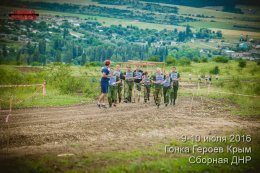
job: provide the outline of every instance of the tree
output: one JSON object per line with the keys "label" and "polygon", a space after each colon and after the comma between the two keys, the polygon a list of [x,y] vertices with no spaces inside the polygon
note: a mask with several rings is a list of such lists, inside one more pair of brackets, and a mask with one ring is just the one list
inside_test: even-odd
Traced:
{"label": "tree", "polygon": [[181,31],[180,31],[178,35],[177,41],[180,42],[184,42],[185,40],[185,32]]}
{"label": "tree", "polygon": [[45,54],[46,52],[46,41],[44,40],[42,41],[40,41],[39,44],[39,53],[41,54]]}
{"label": "tree", "polygon": [[69,35],[69,31],[66,27],[63,32],[63,38],[67,38],[65,37]]}
{"label": "tree", "polygon": [[55,62],[62,62],[61,54],[60,50],[59,52],[58,50],[55,58]]}
{"label": "tree", "polygon": [[220,30],[216,32],[217,39],[218,38],[222,38],[222,31]]}
{"label": "tree", "polygon": [[81,65],[85,65],[87,58],[86,59],[86,54],[84,52],[81,57],[81,62],[80,63]]}
{"label": "tree", "polygon": [[186,38],[191,38],[193,35],[190,25],[187,25],[186,28],[185,34]]}

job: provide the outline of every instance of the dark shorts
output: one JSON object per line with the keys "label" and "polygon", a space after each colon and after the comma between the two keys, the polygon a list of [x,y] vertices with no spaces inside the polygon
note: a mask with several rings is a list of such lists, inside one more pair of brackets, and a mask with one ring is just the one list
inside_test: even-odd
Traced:
{"label": "dark shorts", "polygon": [[108,92],[108,85],[109,87],[108,82],[107,83],[103,82],[101,82],[101,93],[107,94]]}

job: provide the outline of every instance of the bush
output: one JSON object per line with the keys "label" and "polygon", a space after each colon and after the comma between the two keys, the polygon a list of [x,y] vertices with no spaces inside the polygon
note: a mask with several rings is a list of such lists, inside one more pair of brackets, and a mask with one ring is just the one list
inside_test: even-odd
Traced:
{"label": "bush", "polygon": [[217,56],[219,57],[215,57],[214,56],[213,61],[223,63],[228,63],[229,59],[225,57]]}
{"label": "bush", "polygon": [[176,65],[176,63],[177,61],[175,57],[171,56],[167,56],[166,61],[166,65]]}
{"label": "bush", "polygon": [[100,66],[100,67],[104,66],[104,63],[103,62],[95,61],[91,61],[93,62],[86,63],[86,65],[84,66],[89,67],[95,67]]}
{"label": "bush", "polygon": [[246,60],[240,59],[238,62],[238,66],[241,68],[245,68],[246,66],[246,62],[247,64]]}
{"label": "bush", "polygon": [[196,57],[191,60],[197,63],[201,62],[200,61],[199,58]]}
{"label": "bush", "polygon": [[154,55],[150,57],[146,60],[149,61],[159,62],[160,60],[160,56],[158,55]]}
{"label": "bush", "polygon": [[39,66],[43,65],[39,62],[32,62],[32,64],[30,65],[35,66]]}
{"label": "bush", "polygon": [[95,78],[89,79],[90,78],[84,76],[82,77],[76,77],[72,76],[71,71],[71,69],[69,65],[55,65],[51,66],[50,65],[50,70],[48,70],[53,72],[49,74],[47,82],[53,87],[59,90],[61,93],[65,94],[69,94],[86,93],[87,98],[95,98],[99,90],[99,86],[98,88],[99,83]]}
{"label": "bush", "polygon": [[190,59],[186,58],[187,57],[183,57],[179,59],[178,63],[182,66],[189,66],[191,63]]}
{"label": "bush", "polygon": [[65,79],[61,84],[60,82],[58,86],[60,91],[60,92],[64,94],[81,93],[84,91],[84,86],[85,82],[82,82],[84,81],[75,77],[71,77],[71,76],[67,78],[66,77],[66,81]]}
{"label": "bush", "polygon": [[202,59],[201,57],[201,62],[208,62],[208,58],[204,57]]}
{"label": "bush", "polygon": [[210,74],[219,74],[219,70],[220,71],[218,66],[215,66],[211,71],[210,69]]}

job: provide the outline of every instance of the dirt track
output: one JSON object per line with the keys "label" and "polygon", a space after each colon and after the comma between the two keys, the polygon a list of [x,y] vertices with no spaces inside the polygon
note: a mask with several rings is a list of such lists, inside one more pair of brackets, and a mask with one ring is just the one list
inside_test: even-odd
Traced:
{"label": "dirt track", "polygon": [[[93,104],[87,104],[69,107],[47,108],[38,108],[14,110],[10,118],[10,142],[8,155],[14,155],[18,156],[29,155],[51,152],[56,154],[64,152],[70,152],[76,154],[83,152],[92,152],[126,150],[149,146],[160,143],[167,143],[171,139],[180,137],[182,135],[220,135],[229,132],[233,132],[239,129],[248,129],[251,131],[259,131],[260,123],[258,119],[245,119],[230,115],[223,107],[221,103],[215,104],[205,100],[201,103],[200,98],[195,98],[194,102],[193,115],[189,114],[190,110],[190,98],[182,97],[178,101],[176,106],[172,106],[157,108],[151,104],[120,104],[117,108],[103,109],[99,109]],[[1,113],[0,118],[0,151],[6,154],[7,138],[8,130],[5,120],[6,114]]]}

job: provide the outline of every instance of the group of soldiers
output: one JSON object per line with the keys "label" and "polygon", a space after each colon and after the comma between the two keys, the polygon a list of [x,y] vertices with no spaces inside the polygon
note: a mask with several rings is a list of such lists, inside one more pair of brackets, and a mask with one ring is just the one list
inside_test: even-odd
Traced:
{"label": "group of soldiers", "polygon": [[115,69],[113,68],[109,68],[110,64],[109,60],[105,61],[106,66],[102,68],[102,75],[100,83],[101,85],[101,95],[99,98],[97,105],[100,108],[106,108],[105,101],[107,96],[108,98],[109,107],[116,106],[116,104],[122,102],[129,103],[140,102],[141,93],[143,89],[144,101],[146,103],[150,101],[150,94],[153,89],[153,95],[156,106],[159,108],[161,103],[161,95],[163,95],[164,101],[165,106],[174,105],[177,98],[177,94],[179,86],[180,74],[176,71],[176,67],[172,67],[172,71],[168,73],[163,74],[160,68],[156,68],[155,73],[150,75],[147,71],[144,72],[139,65],[136,65],[136,69],[132,70],[132,66],[128,65],[126,71],[122,72],[120,68],[120,65],[116,65]]}

